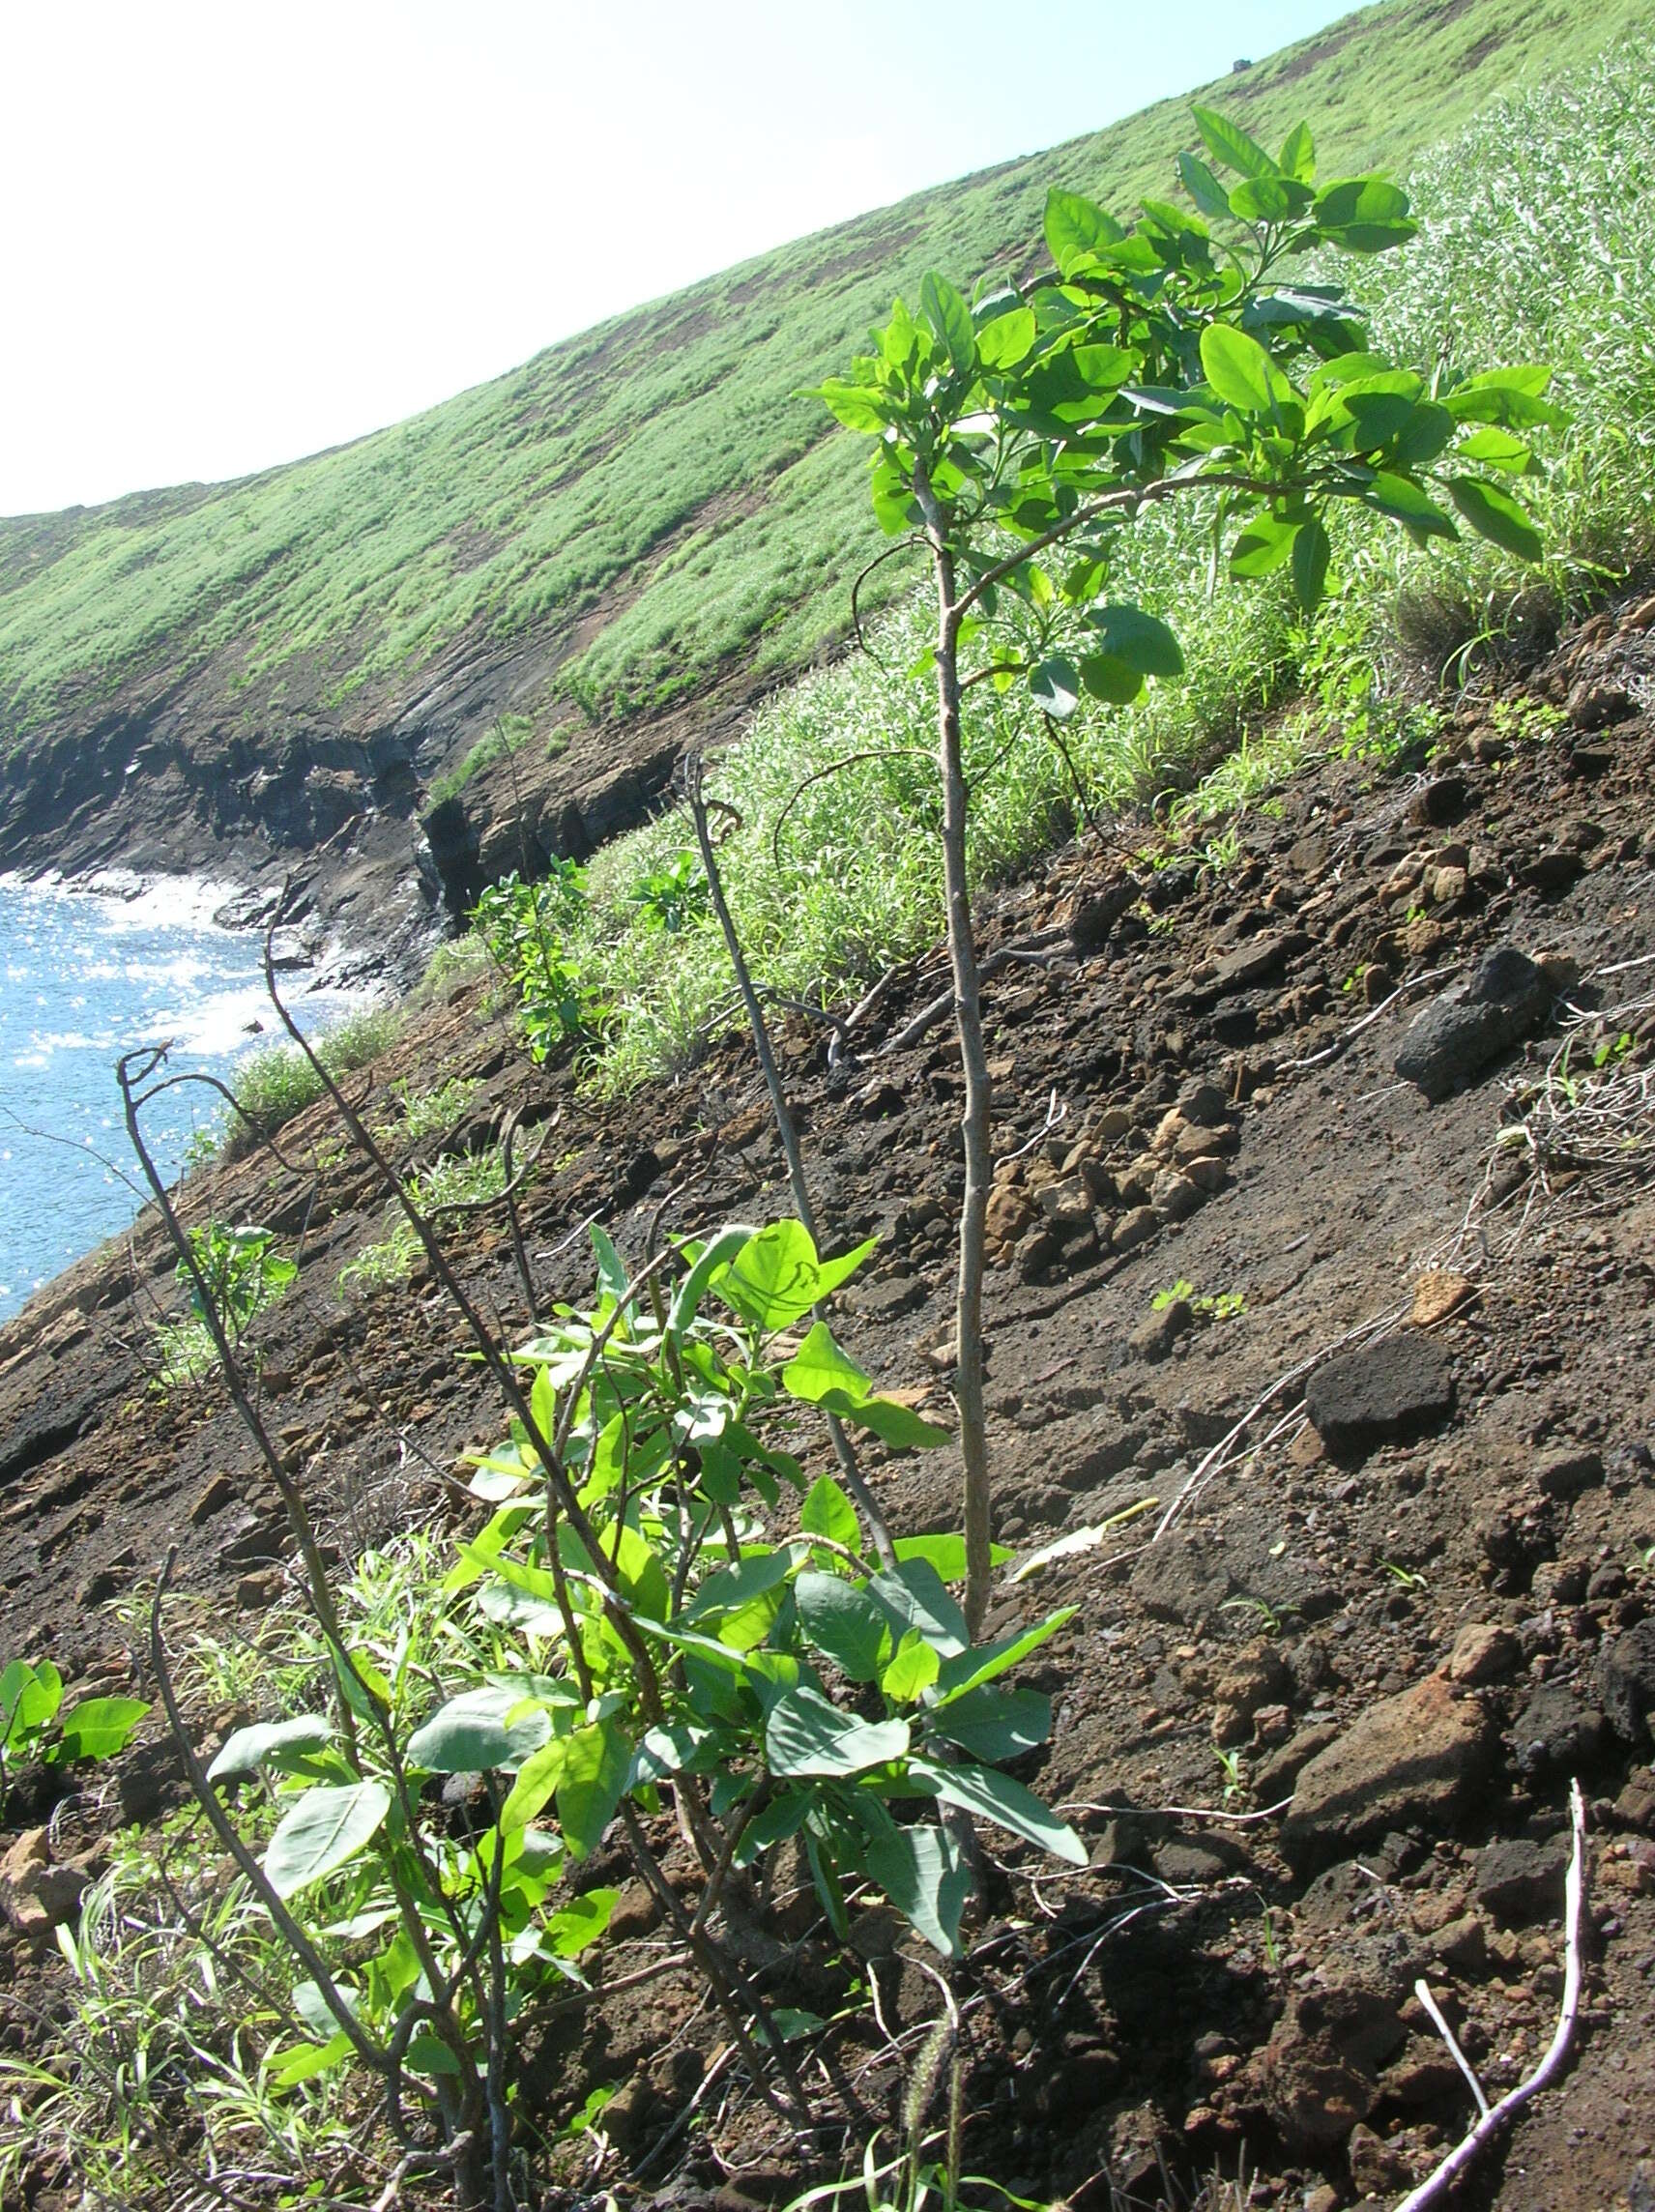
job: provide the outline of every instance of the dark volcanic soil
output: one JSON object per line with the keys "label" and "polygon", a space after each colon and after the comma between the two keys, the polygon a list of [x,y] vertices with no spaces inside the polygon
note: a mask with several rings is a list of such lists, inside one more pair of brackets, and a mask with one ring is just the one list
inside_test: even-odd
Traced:
{"label": "dark volcanic soil", "polygon": [[[988,1320],[1000,1535],[1023,1559],[1067,1535],[1072,1546],[997,1599],[996,1628],[1066,1601],[1080,1614],[1026,1678],[1057,1695],[1055,1741],[1026,1776],[1092,1840],[1088,1873],[1021,1861],[996,1872],[960,1989],[969,2048],[967,2164],[1023,2192],[1143,2205],[1245,2165],[1255,2202],[1320,2208],[1398,2197],[1468,2126],[1471,2100],[1411,1990],[1425,1975],[1493,2097],[1531,2069],[1556,2018],[1570,1777],[1588,1800],[1591,1858],[1585,2025],[1571,2071],[1483,2164],[1464,2201],[1531,2212],[1623,2206],[1655,2139],[1646,2025],[1655,1977],[1655,601],[1573,635],[1526,691],[1466,707],[1430,771],[1370,781],[1350,763],[1307,768],[1270,811],[1245,815],[1228,865],[1174,843],[1158,869],[1085,841],[983,906],[988,947],[1063,926],[1045,966],[1012,965],[987,987],[1002,1172]],[[63,1277],[0,1335],[0,1515],[7,1644],[101,1678],[130,1666],[109,1612],[180,1540],[183,1583],[257,1636],[286,1579],[280,1513],[218,1387],[149,1391],[153,1317],[179,1302],[157,1224]],[[264,1219],[300,1247],[301,1283],[258,1324],[266,1415],[341,1549],[454,1505],[447,1471],[500,1420],[431,1285],[351,1297],[334,1289],[340,1265],[384,1229],[371,1171],[342,1161],[301,1176],[264,1157],[190,1185],[191,1215]],[[731,1037],[681,1087],[596,1108],[560,1071],[535,1071],[469,988],[411,1026],[373,1080],[480,1077],[465,1126],[422,1152],[481,1145],[509,1107],[548,1132],[525,1203],[542,1299],[589,1290],[580,1224],[595,1213],[629,1253],[664,1200],[675,1229],[786,1211],[784,1179],[748,1041]],[[959,1077],[945,1028],[902,1052],[882,1049],[941,985],[936,960],[895,980],[837,1068],[798,1016],[780,1034],[819,1208],[840,1241],[877,1229],[881,1254],[845,1300],[844,1334],[873,1371],[946,1413]],[[521,2110],[561,2123],[595,2084],[619,2082],[607,2183],[732,2211],[788,2196],[813,2171],[726,2071],[668,2143],[718,2044],[689,1987],[667,1983],[535,2047]],[[1408,1023],[1496,944],[1547,958],[1540,1026],[1435,1105],[1393,1071]],[[782,1920],[777,1999],[831,2014],[850,1981],[806,1907]],[[938,1995],[879,1911],[857,1936],[894,2036],[933,2018]],[[956,1474],[945,1452],[875,1470],[899,1530],[951,1526]],[[827,2041],[834,2072],[880,2116],[901,2093],[886,2035],[862,2013]],[[524,1309],[503,1233],[456,1238],[470,1283],[513,1330]],[[17,1935],[0,1937],[0,1985],[46,1975]],[[319,1109],[281,1140],[307,1161],[334,1135]]]}

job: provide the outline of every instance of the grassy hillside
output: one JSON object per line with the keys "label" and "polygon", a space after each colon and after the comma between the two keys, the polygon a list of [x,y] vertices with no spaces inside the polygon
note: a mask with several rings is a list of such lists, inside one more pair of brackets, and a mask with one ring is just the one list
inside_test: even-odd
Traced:
{"label": "grassy hillside", "polygon": [[[1173,152],[1189,137],[1183,101],[1149,109],[1093,137],[947,186],[769,255],[550,349],[515,372],[355,445],[223,487],[147,494],[100,509],[0,522],[0,747],[43,726],[65,692],[102,694],[135,675],[172,674],[219,653],[231,686],[306,654],[332,701],[388,688],[462,631],[503,639],[552,625],[571,634],[560,684],[595,716],[649,709],[692,687],[722,662],[794,668],[843,626],[848,582],[874,540],[856,443],[826,434],[821,409],[794,394],[834,364],[899,288],[934,263],[966,279],[1027,247],[1048,185],[1060,181],[1118,204],[1166,184]],[[1207,90],[1252,131],[1274,138],[1302,114],[1314,121],[1323,171],[1374,162],[1400,168],[1496,93],[1655,19],[1651,0],[1387,0]]]}

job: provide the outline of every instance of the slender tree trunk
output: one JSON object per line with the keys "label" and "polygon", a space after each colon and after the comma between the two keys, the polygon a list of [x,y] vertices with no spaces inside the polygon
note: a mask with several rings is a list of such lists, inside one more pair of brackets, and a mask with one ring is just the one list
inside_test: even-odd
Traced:
{"label": "slender tree trunk", "polygon": [[964,1473],[963,1515],[967,1557],[966,1616],[974,1640],[980,1629],[990,1591],[992,1495],[984,1403],[984,1351],[981,1324],[986,1216],[992,1179],[990,1145],[992,1091],[982,1033],[978,962],[972,921],[967,866],[968,792],[963,769],[954,563],[929,488],[915,474],[932,541],[939,612],[936,656],[940,771],[944,800],[943,844],[948,941],[953,981],[955,1020],[966,1086],[962,1126],[966,1179],[959,1225],[959,1268],[956,1302],[957,1370],[955,1388]]}

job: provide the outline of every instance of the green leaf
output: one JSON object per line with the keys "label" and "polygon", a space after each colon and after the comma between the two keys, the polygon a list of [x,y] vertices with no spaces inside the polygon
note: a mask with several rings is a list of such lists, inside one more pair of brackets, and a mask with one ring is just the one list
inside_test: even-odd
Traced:
{"label": "green leaf", "polygon": [[993,1821],[1072,1865],[1088,1865],[1087,1849],[1073,1830],[1021,1784],[992,1768],[948,1765],[916,1757],[910,1761],[910,1773],[915,1778],[931,1782],[942,1800]]}
{"label": "green leaf", "polygon": [[845,1393],[830,1390],[819,1401],[826,1410],[871,1431],[893,1449],[935,1449],[951,1441],[948,1430],[928,1421],[908,1407],[896,1401],[875,1396],[853,1400]]}
{"label": "green leaf", "polygon": [[34,1665],[15,1659],[0,1674],[0,1721],[4,1722],[4,1747],[14,1748],[51,1721],[60,1707],[64,1687],[59,1670],[48,1659]]}
{"label": "green leaf", "polygon": [[626,1269],[611,1237],[600,1225],[594,1223],[589,1226],[589,1236],[595,1258],[598,1287],[601,1293],[617,1303],[624,1296],[627,1284]]}
{"label": "green leaf", "polygon": [[901,1562],[895,1573],[880,1573],[869,1580],[868,1592],[886,1612],[899,1637],[913,1627],[950,1660],[968,1650],[969,1637],[964,1615],[928,1560],[915,1557]]}
{"label": "green leaf", "polygon": [[1408,193],[1381,178],[1369,176],[1339,181],[1323,189],[1314,200],[1314,218],[1328,240],[1348,250],[1365,253],[1382,251],[1407,242],[1415,235],[1417,224],[1409,218]]}
{"label": "green leaf", "polygon": [[[944,1583],[963,1581],[968,1573],[965,1536],[954,1531],[899,1537],[894,1540],[893,1549],[898,1561],[921,1559],[929,1564]],[[995,1564],[1002,1563],[1014,1556],[1009,1548],[997,1544],[991,1546],[991,1558]]]}
{"label": "green leaf", "polygon": [[1103,654],[1091,654],[1082,657],[1079,666],[1080,678],[1089,695],[1107,704],[1127,705],[1135,703],[1145,692],[1145,681],[1141,674],[1114,656]]}
{"label": "green leaf", "polygon": [[708,1577],[682,1617],[687,1621],[713,1623],[718,1642],[735,1651],[746,1652],[764,1642],[780,1612],[782,1588],[792,1572],[793,1557],[786,1548],[746,1557]]}
{"label": "green leaf", "polygon": [[479,1773],[499,1768],[517,1770],[544,1744],[551,1732],[551,1716],[537,1708],[508,1724],[508,1716],[525,1702],[519,1687],[483,1686],[464,1692],[448,1702],[409,1738],[405,1755],[410,1765],[434,1773]]}
{"label": "green leaf", "polygon": [[1030,676],[1029,688],[1035,705],[1055,719],[1063,720],[1073,713],[1079,703],[1081,683],[1073,663],[1061,656],[1053,656],[1042,661]]}
{"label": "green leaf", "polygon": [[1294,218],[1310,205],[1313,195],[1308,187],[1294,179],[1273,175],[1246,179],[1229,194],[1229,210],[1237,219],[1257,223],[1281,223]]}
{"label": "green leaf", "polygon": [[1456,446],[1454,458],[1498,468],[1514,474],[1530,474],[1535,466],[1533,453],[1525,443],[1509,430],[1493,426],[1485,426],[1474,431]]}
{"label": "green leaf", "polygon": [[1101,249],[1119,243],[1126,235],[1121,225],[1092,201],[1081,195],[1054,188],[1048,193],[1044,222],[1044,237],[1058,268],[1065,277],[1096,256]]}
{"label": "green leaf", "polygon": [[991,373],[1007,371],[1025,361],[1032,347],[1037,334],[1036,319],[1031,309],[1019,306],[996,316],[981,327],[976,334],[977,356],[981,366]]}
{"label": "green leaf", "polygon": [[123,1749],[150,1708],[149,1703],[135,1699],[106,1697],[80,1701],[61,1723],[62,1755],[70,1760],[99,1760],[110,1758]]}
{"label": "green leaf", "polygon": [[632,1746],[613,1720],[605,1720],[576,1731],[563,1742],[566,1754],[557,1782],[557,1810],[566,1842],[572,1857],[582,1859],[595,1848],[621,1798],[630,1766]]}
{"label": "green leaf", "polygon": [[1200,348],[1204,373],[1214,393],[1227,405],[1248,415],[1270,414],[1275,406],[1292,399],[1292,390],[1262,345],[1245,332],[1224,322],[1214,322],[1203,329]]}
{"label": "green leaf", "polygon": [[771,1332],[791,1327],[861,1266],[876,1248],[878,1239],[869,1239],[834,1261],[821,1263],[813,1240],[801,1223],[786,1218],[754,1235],[708,1277],[713,1293],[753,1324]]}
{"label": "green leaf", "polygon": [[1315,174],[1314,144],[1309,125],[1301,119],[1290,132],[1283,146],[1277,164],[1283,174],[1305,184],[1313,183]]}
{"label": "green leaf", "polygon": [[352,2055],[353,2047],[348,2037],[340,2030],[323,2044],[297,2043],[266,2056],[266,2078],[277,2093],[287,2091],[338,2066]]}
{"label": "green leaf", "polygon": [[574,1958],[604,1936],[621,1894],[616,1888],[595,1888],[575,1898],[545,1920],[541,1931],[558,1957]]}
{"label": "green leaf", "polygon": [[524,1762],[501,1809],[499,1823],[502,1832],[508,1835],[531,1823],[551,1798],[563,1769],[570,1737],[553,1737]]}
{"label": "green leaf", "polygon": [[766,1760],[773,1774],[847,1777],[905,1757],[911,1740],[908,1723],[901,1721],[867,1722],[841,1711],[819,1692],[804,1686],[782,1692],[771,1703],[765,1724]]}
{"label": "green leaf", "polygon": [[929,1717],[931,1732],[968,1751],[976,1760],[993,1763],[1007,1761],[1048,1741],[1051,1728],[1051,1699],[1044,1694],[1031,1689],[983,1685],[961,1696]]}
{"label": "green leaf", "polygon": [[893,1831],[870,1840],[861,1852],[862,1865],[890,1902],[942,1956],[952,1959],[959,1955],[959,1923],[971,1887],[971,1875],[951,1838],[940,1827],[924,1826]]}
{"label": "green leaf", "polygon": [[1312,515],[1298,530],[1292,548],[1292,579],[1298,603],[1307,612],[1314,612],[1323,594],[1330,554],[1330,543],[1327,532],[1320,517]]}
{"label": "green leaf", "polygon": [[893,419],[893,411],[872,387],[852,384],[837,380],[829,380],[806,391],[799,395],[820,400],[842,425],[857,431],[873,434],[880,434]]}
{"label": "green leaf", "polygon": [[921,1637],[917,1629],[910,1629],[903,1637],[892,1659],[881,1676],[881,1688],[895,1703],[913,1703],[937,1680],[940,1665],[939,1655],[935,1647]]}
{"label": "green leaf", "polygon": [[1168,680],[1184,674],[1184,660],[1176,637],[1168,625],[1135,604],[1120,603],[1090,607],[1085,616],[1089,626],[1098,633],[1101,652],[1140,674]]}
{"label": "green leaf", "polygon": [[253,1725],[234,1732],[207,1768],[210,1781],[249,1774],[264,1764],[289,1772],[301,1769],[306,1758],[326,1747],[334,1732],[326,1715],[305,1715],[277,1723]]}
{"label": "green leaf", "polygon": [[815,1648],[835,1662],[852,1681],[868,1682],[877,1678],[894,1639],[887,1615],[866,1592],[835,1575],[807,1570],[799,1573],[793,1586],[801,1633]]}
{"label": "green leaf", "polygon": [[1440,397],[1457,422],[1478,422],[1513,428],[1544,425],[1560,426],[1568,420],[1563,411],[1543,396],[1552,382],[1552,369],[1542,364],[1516,364],[1476,374]]}
{"label": "green leaf", "polygon": [[723,1228],[700,1253],[676,1294],[668,1317],[668,1333],[679,1342],[695,1318],[702,1298],[714,1278],[761,1233],[743,1225],[734,1224]]}
{"label": "green leaf", "polygon": [[919,306],[942,338],[957,376],[970,377],[976,364],[976,340],[970,311],[962,297],[946,277],[934,271],[927,273],[921,281]]}
{"label": "green leaf", "polygon": [[1451,521],[1435,504],[1418,484],[1404,477],[1390,472],[1379,472],[1360,495],[1364,504],[1405,524],[1421,535],[1454,538],[1457,534]]}
{"label": "green leaf", "polygon": [[1474,531],[1494,543],[1528,562],[1541,560],[1544,549],[1542,537],[1529,514],[1510,493],[1496,485],[1469,476],[1450,480],[1448,490],[1455,507]]}
{"label": "green leaf", "polygon": [[845,1491],[831,1475],[822,1474],[811,1488],[800,1510],[800,1528],[803,1533],[824,1536],[856,1554],[860,1551],[861,1531],[857,1512]]}
{"label": "green leaf", "polygon": [[1277,164],[1265,150],[1242,129],[1215,111],[1204,106],[1192,104],[1191,113],[1209,151],[1220,164],[1247,177],[1265,177],[1277,174]]}
{"label": "green leaf", "polygon": [[990,1645],[964,1649],[947,1659],[939,1679],[939,1703],[946,1705],[1011,1669],[1073,1619],[1077,1609],[1072,1606],[1060,1609],[1029,1628],[996,1641]]}
{"label": "green leaf", "polygon": [[782,1370],[781,1381],[788,1394],[804,1402],[819,1404],[830,1393],[839,1393],[854,1403],[871,1394],[872,1381],[838,1345],[826,1323],[814,1323],[795,1355]]}
{"label": "green leaf", "polygon": [[862,1266],[877,1249],[879,1238],[875,1237],[867,1239],[848,1252],[832,1259],[818,1259],[817,1297],[819,1301],[827,1298]]}
{"label": "green leaf", "polygon": [[267,1847],[263,1862],[265,1874],[276,1895],[284,1900],[337,1870],[360,1852],[377,1832],[391,1807],[391,1793],[377,1782],[360,1782],[344,1786],[318,1786],[308,1789],[279,1822]]}
{"label": "green leaf", "polygon": [[1259,578],[1272,572],[1292,556],[1300,525],[1265,512],[1254,517],[1235,540],[1230,559],[1230,572],[1234,577]]}
{"label": "green leaf", "polygon": [[1222,219],[1229,215],[1229,197],[1224,188],[1210,167],[1197,156],[1189,152],[1180,152],[1177,157],[1177,168],[1185,189],[1203,214],[1210,218]]}

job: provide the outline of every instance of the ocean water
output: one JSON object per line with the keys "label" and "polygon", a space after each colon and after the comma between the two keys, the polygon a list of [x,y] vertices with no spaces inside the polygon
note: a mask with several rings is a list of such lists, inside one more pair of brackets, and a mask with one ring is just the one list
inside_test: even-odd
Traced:
{"label": "ocean water", "polygon": [[[279,1028],[263,988],[261,933],[225,931],[210,919],[225,888],[181,881],[117,897],[28,885],[0,876],[0,1321],[17,1310],[43,1282],[130,1222],[145,1191],[127,1135],[113,1065],[122,1051],[170,1040],[169,1071],[206,1070],[226,1077],[242,1055]],[[220,1102],[205,1087],[186,1086],[165,1093],[144,1116],[146,1138],[164,1176],[176,1176],[192,1132],[215,1122]],[[341,1011],[347,1003],[335,994],[305,992],[296,980],[291,1004],[307,1030]]]}

